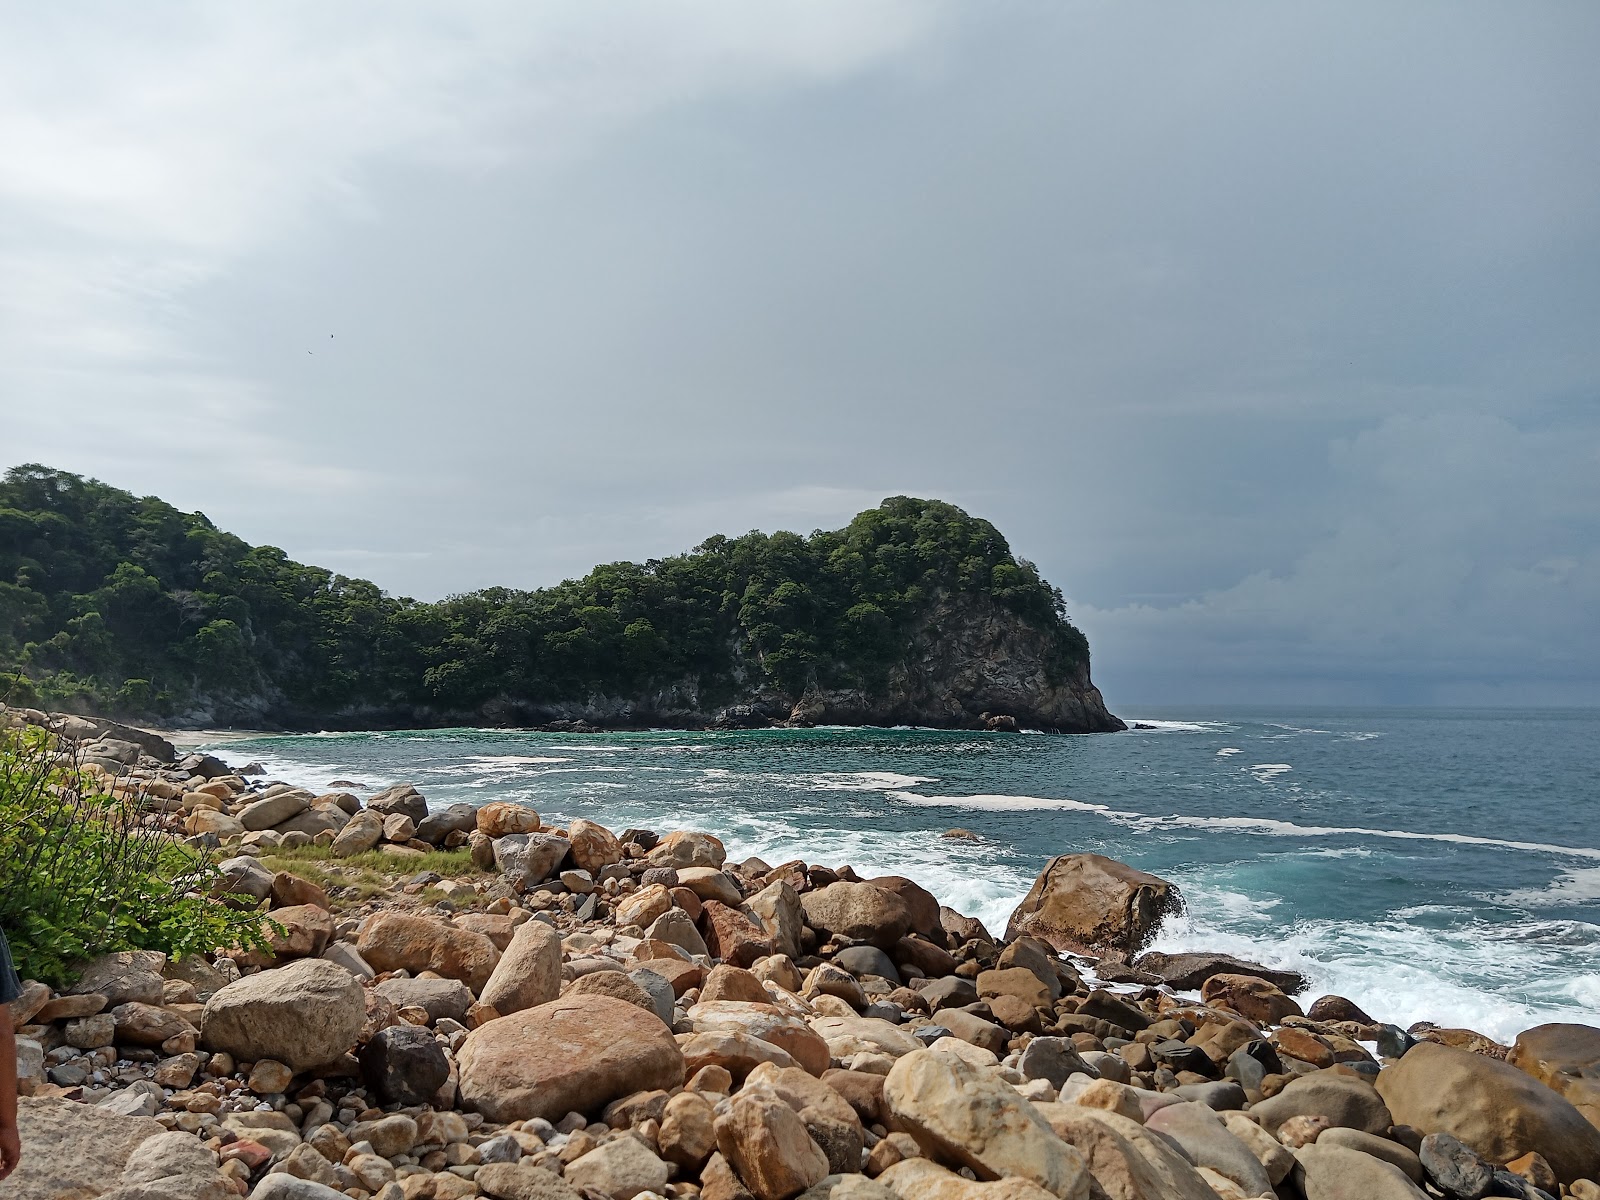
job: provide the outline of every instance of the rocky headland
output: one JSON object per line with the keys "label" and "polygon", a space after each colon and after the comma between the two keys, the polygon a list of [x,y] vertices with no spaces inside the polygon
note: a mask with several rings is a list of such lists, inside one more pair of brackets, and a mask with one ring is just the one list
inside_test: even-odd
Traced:
{"label": "rocky headland", "polygon": [[364,797],[327,781],[269,781],[124,727],[54,720],[78,759],[175,836],[219,849],[225,900],[268,921],[269,946],[178,960],[135,950],[94,960],[64,992],[31,981],[11,1012],[18,1029],[24,1164],[0,1189],[4,1200],[339,1200],[1049,1200],[1416,1200],[1421,1197],[1600,1197],[1600,1028],[1542,1025],[1504,1046],[1468,1029],[1393,1026],[1338,995],[1301,999],[1306,980],[1225,955],[1161,955],[1144,950],[1162,917],[1182,904],[1172,883],[1092,853],[1058,855],[998,936],[903,876],[862,878],[846,864],[732,862],[713,831],[610,829],[580,818],[555,826],[529,806],[436,807],[406,784]]}

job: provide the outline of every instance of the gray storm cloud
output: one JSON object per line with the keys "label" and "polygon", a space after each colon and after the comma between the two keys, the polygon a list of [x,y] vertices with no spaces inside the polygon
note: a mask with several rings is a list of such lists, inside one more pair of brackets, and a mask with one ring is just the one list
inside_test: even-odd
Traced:
{"label": "gray storm cloud", "polygon": [[1569,4],[953,5],[912,3],[285,5],[12,8],[0,48],[0,398],[6,463],[40,460],[205,511],[223,527],[413,596],[556,581],[600,561],[674,553],[714,531],[832,526],[890,493],[940,495],[993,520],[1068,593],[1112,707],[1172,701],[1600,703],[1600,338],[1600,78],[1591,68],[1600,10]]}

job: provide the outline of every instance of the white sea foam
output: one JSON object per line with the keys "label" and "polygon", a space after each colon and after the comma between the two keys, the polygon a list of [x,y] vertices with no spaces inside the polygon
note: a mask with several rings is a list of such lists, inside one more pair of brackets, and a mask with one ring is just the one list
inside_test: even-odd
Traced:
{"label": "white sea foam", "polygon": [[1092,812],[1110,817],[1139,818],[1140,814],[1115,810],[1106,805],[1068,799],[1010,795],[931,796],[908,791],[895,790],[888,793],[889,798],[917,807],[949,807],[1001,811],[1020,811],[1053,810]]}
{"label": "white sea foam", "polygon": [[1239,727],[1232,723],[1213,721],[1188,721],[1164,720],[1130,717],[1125,719],[1130,732],[1205,733],[1234,731]]}
{"label": "white sea foam", "polygon": [[1494,902],[1522,908],[1565,906],[1600,900],[1600,868],[1581,868],[1565,872],[1544,889],[1518,889],[1493,898]]}
{"label": "white sea foam", "polygon": [[490,769],[503,768],[512,768],[525,765],[554,764],[573,761],[566,757],[507,755],[482,755],[471,757],[468,761]]}
{"label": "white sea foam", "polygon": [[1216,751],[1216,757],[1228,757],[1242,753],[1241,748],[1231,747],[1224,747]]}
{"label": "white sea foam", "polygon": [[1247,769],[1259,782],[1270,782],[1276,777],[1293,769],[1292,764],[1270,763],[1268,764],[1257,764]]}
{"label": "white sea foam", "polygon": [[908,788],[923,784],[938,782],[937,778],[907,775],[884,771],[863,771],[795,776],[811,790],[828,791],[891,791]]}
{"label": "white sea foam", "polygon": [[1377,921],[1303,921],[1287,927],[1268,918],[1241,922],[1232,894],[1177,876],[1189,904],[1186,913],[1165,922],[1153,947],[1166,952],[1203,951],[1230,953],[1280,969],[1299,971],[1311,982],[1306,996],[1334,993],[1353,1000],[1379,1020],[1405,1027],[1418,1020],[1471,1028],[1507,1042],[1528,1027],[1546,1021],[1593,1021],[1593,1001],[1600,997],[1600,974],[1574,978],[1555,994],[1540,993],[1537,982],[1546,972],[1541,948],[1524,940],[1527,929],[1508,927],[1504,940],[1486,937],[1482,926],[1465,925],[1443,931],[1412,924],[1393,914]]}

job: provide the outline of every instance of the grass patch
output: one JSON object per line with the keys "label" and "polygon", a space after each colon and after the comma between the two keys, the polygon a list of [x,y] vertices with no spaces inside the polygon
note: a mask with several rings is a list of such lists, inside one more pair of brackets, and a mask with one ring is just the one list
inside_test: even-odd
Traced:
{"label": "grass patch", "polygon": [[[402,881],[422,872],[433,872],[443,877],[473,882],[489,877],[474,866],[468,849],[432,851],[421,855],[400,857],[374,850],[346,858],[334,857],[326,846],[311,845],[277,850],[260,858],[262,865],[275,872],[284,871],[306,880],[321,888],[337,901],[359,904],[368,900],[394,895]],[[415,897],[428,904],[447,897],[441,892],[429,887]],[[464,897],[450,897],[454,903],[461,904]]]}

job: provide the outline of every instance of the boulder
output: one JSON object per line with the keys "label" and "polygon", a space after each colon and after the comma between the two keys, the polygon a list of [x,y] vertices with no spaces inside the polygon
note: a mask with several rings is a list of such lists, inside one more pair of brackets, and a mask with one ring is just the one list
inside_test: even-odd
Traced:
{"label": "boulder", "polygon": [[1145,1122],[1145,1127],[1174,1143],[1196,1166],[1207,1167],[1235,1183],[1245,1196],[1260,1196],[1272,1193],[1272,1184],[1264,1167],[1250,1147],[1235,1136],[1212,1110],[1200,1104],[1187,1102],[1164,1106],[1149,1114]]}
{"label": "boulder", "polygon": [[800,896],[790,884],[780,879],[773,881],[749,898],[746,907],[760,922],[773,943],[776,953],[787,955],[792,959],[800,957],[804,920]]}
{"label": "boulder", "polygon": [[1300,1148],[1294,1153],[1302,1169],[1301,1189],[1307,1200],[1427,1200],[1426,1195],[1397,1167],[1378,1158],[1344,1146],[1313,1143]]}
{"label": "boulder", "polygon": [[1578,1024],[1554,1023],[1537,1026],[1520,1034],[1515,1041],[1507,1061],[1565,1097],[1592,1124],[1600,1128],[1600,1028]]}
{"label": "boulder", "polygon": [[1029,892],[1008,920],[1006,940],[1025,935],[1038,937],[1060,951],[1093,952],[1113,950],[1132,955],[1152,938],[1161,920],[1182,910],[1182,899],[1175,884],[1102,855],[1085,853],[1055,856],[1040,873]]}
{"label": "boulder", "polygon": [[384,790],[371,797],[367,803],[367,810],[386,817],[397,814],[409,817],[414,823],[419,824],[429,816],[427,802],[421,793],[412,784],[402,783]]}
{"label": "boulder", "polygon": [[336,834],[330,847],[330,853],[335,857],[351,857],[372,850],[383,840],[384,828],[384,818],[382,814],[367,810],[351,818]]}
{"label": "boulder", "polygon": [[1055,1194],[1025,1178],[1010,1177],[987,1182],[973,1182],[925,1158],[916,1157],[903,1160],[883,1171],[876,1180],[897,1200],[1047,1200]]}
{"label": "boulder", "polygon": [[211,892],[213,896],[241,896],[257,902],[267,899],[271,894],[274,875],[251,855],[241,855],[221,861],[218,865],[218,873],[212,885]]}
{"label": "boulder", "polygon": [[493,802],[477,810],[476,819],[476,828],[490,838],[497,839],[510,835],[538,833],[542,827],[540,815],[531,808],[508,802]]}
{"label": "boulder", "polygon": [[837,938],[853,942],[866,942],[888,951],[910,930],[910,912],[904,900],[894,893],[867,883],[841,881],[807,893],[800,897],[806,923],[815,929]]}
{"label": "boulder", "polygon": [[131,1002],[112,1008],[110,1015],[114,1022],[116,1043],[120,1044],[147,1047],[158,1047],[171,1038],[187,1035],[193,1036],[197,1032],[188,1020],[176,1012],[162,1007]]}
{"label": "boulder", "polygon": [[1025,1079],[1043,1079],[1059,1091],[1073,1073],[1081,1073],[1095,1079],[1101,1073],[1082,1059],[1075,1043],[1069,1038],[1038,1036],[1032,1038],[1022,1052],[1017,1066]]}
{"label": "boulder", "polygon": [[898,896],[906,906],[910,920],[910,930],[940,945],[944,943],[946,936],[941,924],[939,902],[931,893],[911,880],[901,876],[884,876],[868,879],[867,883]]}
{"label": "boulder", "polygon": [[1167,953],[1151,951],[1139,956],[1132,964],[1135,969],[1153,976],[1177,990],[1198,991],[1212,976],[1224,974],[1251,976],[1266,980],[1287,994],[1294,995],[1304,990],[1307,985],[1305,977],[1297,972],[1280,970],[1224,954],[1212,953]]}
{"label": "boulder", "polygon": [[579,1194],[555,1173],[526,1161],[511,1163],[489,1163],[479,1167],[473,1180],[478,1190],[493,1200],[582,1200]]}
{"label": "boulder", "polygon": [[1275,1095],[1253,1106],[1251,1113],[1268,1133],[1275,1134],[1282,1123],[1297,1116],[1324,1117],[1331,1126],[1357,1129],[1376,1135],[1386,1135],[1390,1126],[1400,1119],[1392,1114],[1383,1097],[1371,1084],[1346,1074],[1324,1071],[1295,1078]]}
{"label": "boulder", "polygon": [[705,945],[713,956],[738,967],[747,968],[760,958],[770,955],[774,950],[772,939],[758,922],[739,908],[714,900],[708,900],[703,904],[702,923]]}
{"label": "boulder", "polygon": [[[23,1097],[18,1100],[18,1125],[23,1152],[19,1166],[0,1188],[0,1195],[17,1200],[53,1200],[95,1195],[111,1181],[119,1180],[131,1156],[142,1143],[167,1132],[151,1118],[119,1116],[95,1106],[65,1100]],[[95,1181],[96,1192],[84,1191],[85,1181]]]}
{"label": "boulder", "polygon": [[659,884],[649,884],[631,894],[620,898],[614,903],[614,915],[617,926],[638,926],[641,930],[649,927],[652,923],[671,909],[673,904],[669,889]]}
{"label": "boulder", "polygon": [[621,844],[614,834],[599,824],[580,818],[569,822],[567,835],[570,845],[570,858],[577,868],[597,876],[603,867],[622,861],[623,855]]}
{"label": "boulder", "polygon": [[1056,1134],[1081,1154],[1089,1171],[1109,1200],[1216,1200],[1216,1196],[1188,1159],[1158,1136],[1148,1133],[1139,1122],[1106,1110],[1070,1104],[1051,1103],[1036,1106]]}
{"label": "boulder", "polygon": [[380,973],[404,969],[414,973],[427,970],[463,982],[476,994],[481,994],[501,956],[487,937],[439,920],[392,911],[381,911],[364,921],[355,947],[364,960]]}
{"label": "boulder", "polygon": [[635,1137],[612,1138],[569,1163],[564,1171],[567,1185],[582,1190],[584,1194],[606,1197],[610,1200],[631,1200],[642,1193],[659,1193],[664,1189],[672,1172],[670,1166]]}
{"label": "boulder", "polygon": [[1019,1175],[1064,1200],[1087,1200],[1090,1177],[1080,1154],[1060,1139],[1040,1112],[1001,1080],[954,1057],[920,1050],[900,1059],[891,1070],[884,1085],[884,1100],[898,1125],[912,1135],[932,1159],[970,1168],[982,1180]]}
{"label": "boulder", "polygon": [[226,1052],[239,1061],[253,1062],[266,1057],[284,1063],[298,1072],[335,1062],[354,1044],[365,1022],[365,992],[355,978],[341,967],[322,959],[300,959],[286,966],[242,978],[218,990],[206,1004],[201,1017],[201,1040],[208,1050]]}
{"label": "boulder", "polygon": [[688,1010],[687,1016],[696,1033],[723,1031],[742,1032],[779,1048],[813,1075],[820,1076],[830,1065],[828,1042],[802,1019],[771,1004],[724,1001],[698,1003]]}
{"label": "boulder", "polygon": [[235,1193],[219,1171],[216,1155],[192,1135],[180,1132],[165,1132],[144,1140],[132,1151],[123,1167],[119,1184],[104,1193],[103,1200],[231,1200]]}
{"label": "boulder", "polygon": [[296,788],[249,804],[238,815],[239,821],[247,831],[259,831],[274,828],[309,808],[313,799],[311,793]]}
{"label": "boulder", "polygon": [[469,834],[478,828],[478,810],[471,805],[458,803],[445,810],[430,813],[428,817],[417,823],[416,837],[433,845],[440,845],[453,833]]}
{"label": "boulder", "polygon": [[660,1124],[659,1145],[663,1157],[689,1172],[696,1172],[718,1147],[714,1125],[715,1114],[711,1103],[697,1092],[685,1091],[668,1099]]}
{"label": "boulder", "polygon": [[676,831],[661,840],[648,852],[647,859],[651,866],[681,868],[699,866],[721,868],[726,860],[726,851],[722,842],[711,834],[691,831]]}
{"label": "boulder", "polygon": [[771,1092],[791,1108],[800,1118],[811,1138],[824,1153],[830,1173],[848,1173],[860,1170],[864,1133],[861,1121],[852,1105],[833,1087],[800,1068],[782,1068],[764,1063],[751,1072],[745,1088],[752,1092]]}
{"label": "boulder", "polygon": [[473,994],[467,986],[458,980],[432,977],[390,978],[372,989],[400,1009],[414,1007],[424,1009],[431,1022],[446,1018],[463,1022],[474,1001]]}
{"label": "boulder", "polygon": [[559,995],[562,976],[560,936],[554,929],[540,921],[527,921],[516,929],[509,944],[480,993],[480,998],[503,1016],[554,1001]]}
{"label": "boulder", "polygon": [[725,1114],[717,1118],[714,1125],[718,1148],[756,1200],[789,1200],[829,1175],[828,1159],[810,1136],[799,1115],[776,1096],[743,1092],[734,1097]]}
{"label": "boulder", "polygon": [[1278,1025],[1285,1017],[1303,1015],[1300,1006],[1272,982],[1252,975],[1220,973],[1208,977],[1201,988],[1202,998],[1207,1004],[1225,1006],[1249,1020],[1261,1024]]}
{"label": "boulder", "polygon": [[535,832],[526,834],[511,834],[494,840],[492,844],[495,869],[506,875],[513,885],[530,888],[549,879],[557,870],[569,851],[570,845],[566,838],[552,834]]}
{"label": "boulder", "polygon": [[684,1058],[670,1030],[652,1013],[626,1002],[603,996],[583,996],[572,1000],[560,999],[489,1021],[470,1033],[457,1053],[462,1105],[498,1123],[535,1118],[558,1119],[573,1110],[593,1115],[611,1101],[640,1090],[676,1088],[684,1081]]}
{"label": "boulder", "polygon": [[1567,1099],[1518,1068],[1485,1056],[1424,1041],[1379,1073],[1377,1087],[1397,1123],[1410,1125],[1424,1134],[1439,1132],[1451,1134],[1493,1163],[1501,1164],[1533,1151],[1544,1157],[1562,1183],[1600,1177],[1600,1132]]}
{"label": "boulder", "polygon": [[680,1036],[678,1040],[687,1073],[691,1075],[708,1067],[723,1069],[736,1081],[742,1081],[755,1069],[766,1062],[781,1067],[793,1067],[797,1062],[787,1051],[737,1028],[709,1030]]}
{"label": "boulder", "polygon": [[603,996],[623,1001],[641,1008],[660,1018],[655,1002],[650,992],[623,971],[603,970],[582,975],[565,988],[562,996],[574,999],[581,996]]}

